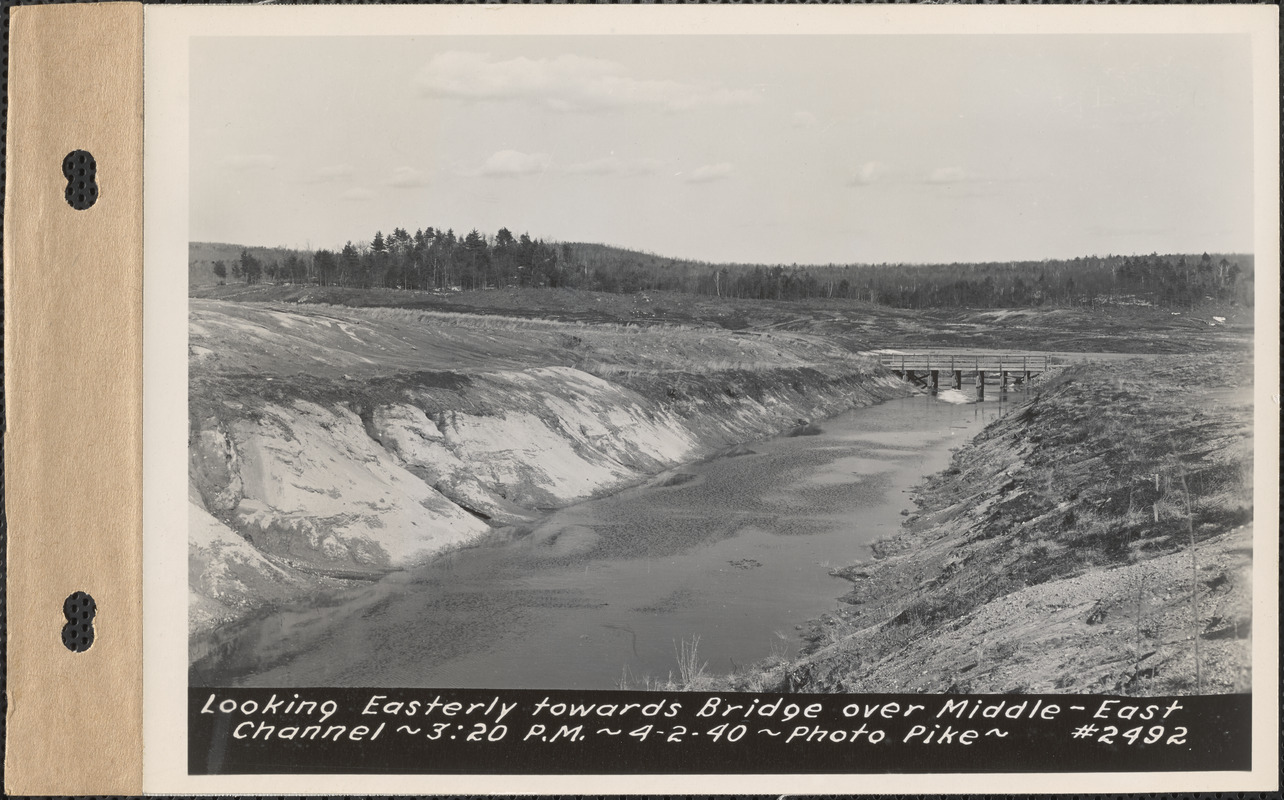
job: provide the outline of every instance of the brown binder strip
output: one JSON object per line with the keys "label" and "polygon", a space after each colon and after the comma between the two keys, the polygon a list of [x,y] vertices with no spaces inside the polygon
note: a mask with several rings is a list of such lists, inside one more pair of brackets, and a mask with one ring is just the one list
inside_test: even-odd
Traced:
{"label": "brown binder strip", "polygon": [[[142,634],[141,579],[143,11],[139,3],[34,6],[13,9],[11,19],[5,261],[6,500],[8,519],[8,706],[5,789],[12,794],[139,794],[142,787]],[[77,149],[89,152],[96,162],[99,193],[95,204],[78,212],[64,198],[63,158]],[[77,590],[91,594],[97,606],[92,647],[75,654],[62,643],[63,601]]]}

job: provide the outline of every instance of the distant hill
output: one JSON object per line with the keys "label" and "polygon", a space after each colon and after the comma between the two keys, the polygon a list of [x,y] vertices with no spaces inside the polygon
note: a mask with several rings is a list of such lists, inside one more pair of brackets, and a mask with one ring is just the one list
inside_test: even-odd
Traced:
{"label": "distant hill", "polygon": [[640,266],[651,267],[695,266],[707,267],[712,265],[705,262],[689,259],[668,257],[623,247],[599,243],[579,242],[567,242],[560,245],[569,256],[590,264],[631,262]]}
{"label": "distant hill", "polygon": [[758,267],[766,268],[774,266],[791,267],[805,266],[818,267],[823,265],[775,264],[764,262],[712,262],[694,259],[658,255],[654,253],[601,243],[581,242],[570,242],[559,245],[563,248],[569,248],[569,252],[577,259],[591,264],[628,262],[640,266],[650,268],[666,268],[683,267],[707,269],[750,269]]}
{"label": "distant hill", "polygon": [[189,242],[189,285],[194,286],[216,285],[220,280],[214,275],[213,268],[214,261],[224,261],[230,275],[233,262],[238,261],[243,250],[248,250],[250,254],[263,261],[278,262],[294,250],[280,247],[274,248],[224,243],[196,242]]}
{"label": "distant hill", "polygon": [[768,300],[848,299],[901,308],[1017,308],[1043,306],[1151,305],[1168,308],[1192,308],[1213,305],[1253,305],[1254,261],[1252,254],[1208,253],[1092,256],[1031,261],[923,264],[887,263],[882,264],[768,265],[705,262],[667,257],[616,246],[582,242],[548,243],[523,237],[519,243],[505,228],[494,239],[474,230],[461,239],[452,234],[395,229],[388,238],[377,232],[368,246],[311,254],[289,249],[197,242],[189,244],[189,278],[192,288],[216,285],[213,264],[221,260],[228,265],[228,283],[235,282],[231,270],[245,248],[262,264],[262,281],[309,282],[324,286],[434,290],[532,287],[575,288],[626,294],[641,291],[671,291],[720,297]]}

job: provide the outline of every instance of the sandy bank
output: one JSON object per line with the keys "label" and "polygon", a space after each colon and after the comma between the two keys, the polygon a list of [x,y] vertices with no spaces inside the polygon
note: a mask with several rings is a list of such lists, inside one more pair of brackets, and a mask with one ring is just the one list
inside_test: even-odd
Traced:
{"label": "sandy bank", "polygon": [[[458,325],[419,315],[339,309],[301,314],[270,307],[221,308],[211,303],[193,315],[190,396],[191,600],[190,629],[193,660],[208,654],[218,632],[274,604],[301,599],[346,581],[382,576],[475,542],[497,526],[522,525],[543,511],[620,490],[684,462],[908,391],[904,385],[869,361],[807,336],[746,337],[724,332],[514,323],[468,320]],[[432,370],[441,355],[417,356],[439,345],[469,355],[467,372]],[[513,337],[519,338],[539,367],[508,369]],[[487,354],[494,354],[495,367],[484,369]]]}
{"label": "sandy bank", "polygon": [[808,653],[795,661],[763,664],[731,678],[738,688],[858,692],[1093,692],[1147,694],[1247,691],[1251,658],[1252,466],[1251,404],[1245,383],[1251,373],[1243,357],[1186,357],[1149,360],[1142,369],[1124,362],[1071,368],[1042,385],[1026,407],[997,421],[955,454],[951,468],[922,484],[915,496],[916,507],[897,536],[876,544],[877,559],[836,571],[853,583],[839,611],[814,622]]}

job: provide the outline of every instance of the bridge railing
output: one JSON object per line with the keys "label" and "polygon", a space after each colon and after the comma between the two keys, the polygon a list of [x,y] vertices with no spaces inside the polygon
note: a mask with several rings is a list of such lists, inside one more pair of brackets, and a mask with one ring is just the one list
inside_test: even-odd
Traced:
{"label": "bridge railing", "polygon": [[942,372],[961,371],[967,373],[983,372],[992,373],[1008,372],[1013,373],[1044,373],[1050,368],[1049,356],[1021,355],[951,355],[919,354],[886,354],[879,356],[883,366],[899,371],[929,372],[935,370]]}

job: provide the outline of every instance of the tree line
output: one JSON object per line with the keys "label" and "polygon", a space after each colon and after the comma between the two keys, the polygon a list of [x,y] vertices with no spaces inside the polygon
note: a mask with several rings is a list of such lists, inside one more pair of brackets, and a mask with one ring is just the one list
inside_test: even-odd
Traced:
{"label": "tree line", "polygon": [[213,262],[214,275],[221,281],[308,283],[324,286],[426,290],[464,290],[513,287],[567,287],[619,293],[673,291],[731,298],[798,300],[814,298],[850,299],[903,308],[1072,306],[1101,303],[1141,303],[1167,307],[1190,307],[1209,302],[1252,304],[1253,256],[1223,254],[1104,256],[1012,262],[796,266],[788,265],[719,264],[672,258],[600,244],[550,243],[502,228],[492,237],[473,229],[460,238],[452,230],[429,227],[412,232],[397,227],[388,236],[378,230],[369,242],[347,243],[339,250],[279,251],[272,257],[259,257],[243,249],[238,260]]}
{"label": "tree line", "polygon": [[246,249],[231,263],[214,261],[213,272],[219,279],[257,283],[264,280],[276,283],[309,283],[324,286],[425,290],[478,289],[512,286],[560,286],[561,271],[556,248],[524,233],[516,237],[505,227],[491,238],[474,229],[461,238],[451,229],[425,228],[412,233],[397,227],[387,236],[377,231],[371,241],[354,244],[351,240],[338,250],[292,251],[277,259],[259,258]]}
{"label": "tree line", "polygon": [[1252,273],[1239,264],[1243,257],[1203,254],[1199,256],[1172,255],[1112,256],[1024,262],[959,263],[926,265],[885,264],[854,267],[831,266],[802,268],[768,267],[734,270],[726,268],[713,269],[701,277],[698,289],[703,294],[770,299],[796,299],[816,297],[848,298],[901,308],[1074,306],[1103,303],[1148,304],[1165,307],[1191,307],[1210,302],[1252,304]]}
{"label": "tree line", "polygon": [[819,266],[727,264],[720,265],[670,259],[599,245],[568,245],[572,275],[583,275],[588,287],[606,291],[674,290],[724,297],[777,300],[820,298],[850,299],[903,308],[1072,306],[1102,303],[1143,303],[1166,307],[1191,307],[1208,302],[1253,304],[1252,257],[1232,254],[1107,256],[1035,261],[932,264],[823,265]]}

